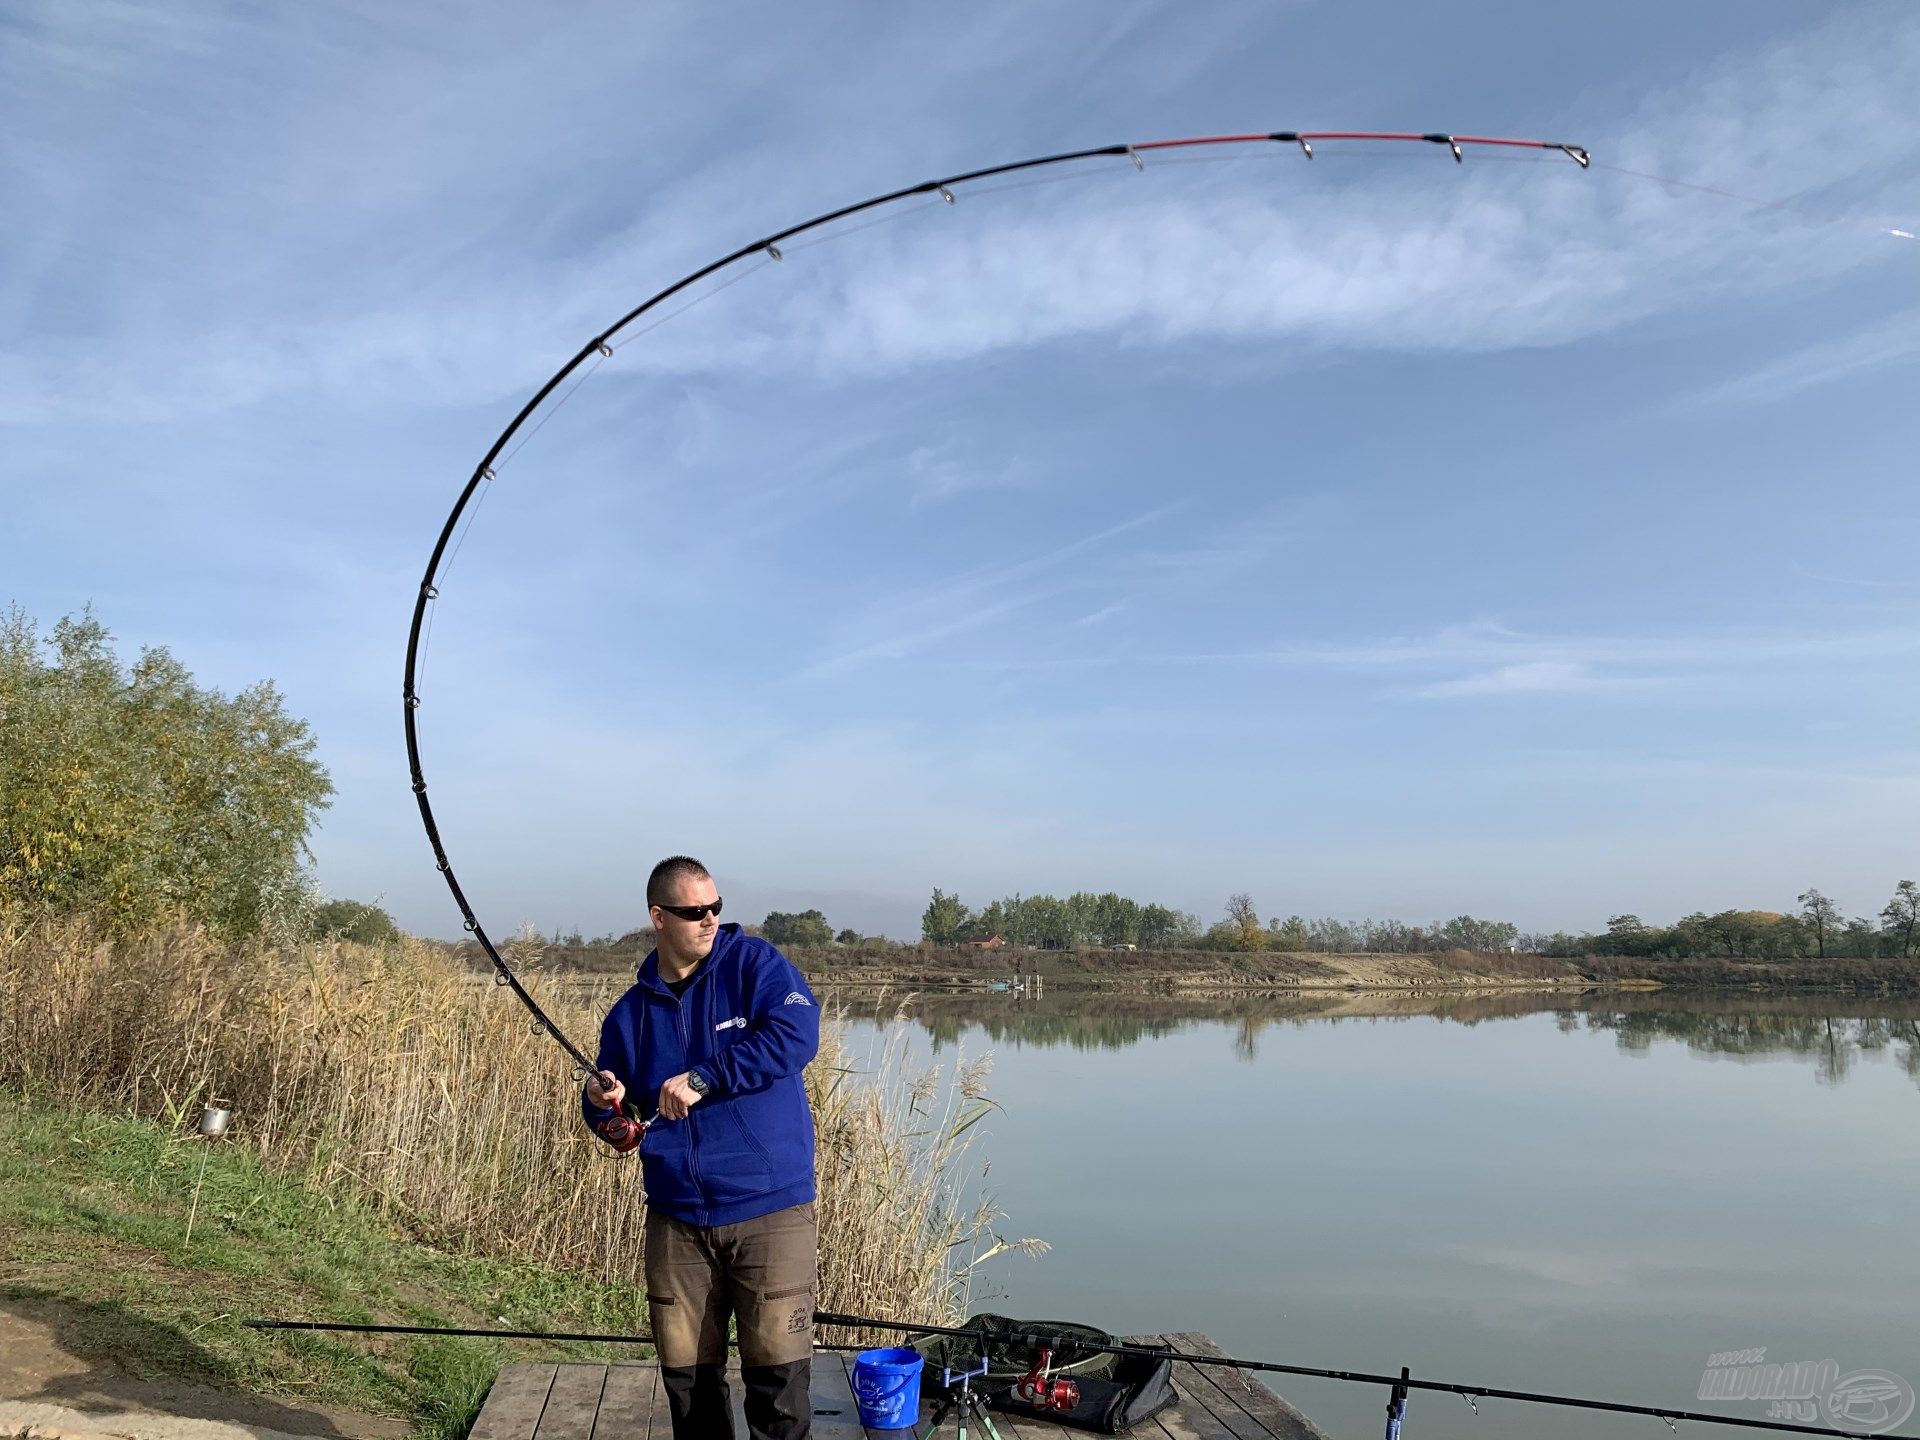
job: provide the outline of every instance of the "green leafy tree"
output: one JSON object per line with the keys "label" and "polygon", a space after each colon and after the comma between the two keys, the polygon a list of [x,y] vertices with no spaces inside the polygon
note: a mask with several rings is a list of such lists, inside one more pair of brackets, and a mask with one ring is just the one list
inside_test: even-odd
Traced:
{"label": "green leafy tree", "polygon": [[1193,916],[1153,902],[1142,907],[1139,920],[1139,943],[1144,949],[1161,950],[1192,944],[1198,935],[1198,925]]}
{"label": "green leafy tree", "polygon": [[[334,937],[368,945],[389,943],[398,939],[401,933],[390,915],[381,907],[348,899],[336,899],[321,904],[315,909],[312,919],[313,934],[323,937]],[[573,944],[581,943],[576,935]]]}
{"label": "green leafy tree", "polygon": [[1892,898],[1881,913],[1887,930],[1898,943],[1900,956],[1906,958],[1911,957],[1916,930],[1920,930],[1920,886],[1912,880],[1902,880],[1898,884]]}
{"label": "green leafy tree", "polygon": [[1133,900],[1113,892],[1104,892],[1095,898],[1092,908],[1092,937],[1100,944],[1107,947],[1137,946],[1141,943],[1142,907]]}
{"label": "green leafy tree", "polygon": [[842,929],[834,938],[835,943],[842,945],[858,945],[863,938],[855,931],[850,928]]}
{"label": "green leafy tree", "polygon": [[[1863,917],[1854,917],[1838,932],[1836,943],[1839,953],[1851,958],[1871,959],[1879,953],[1881,935],[1873,923]],[[1920,1047],[1916,1047],[1916,1054],[1920,1054]]]}
{"label": "green leafy tree", "polygon": [[17,607],[0,619],[0,902],[29,911],[94,914],[116,931],[134,930],[177,914],[231,938],[296,931],[308,922],[313,898],[303,871],[309,827],[333,792],[306,723],[289,715],[274,685],[266,681],[230,696],[199,686],[166,649],[147,648],[130,668],[122,668],[107,630],[88,612],[61,620],[45,638]]}
{"label": "green leafy tree", "polygon": [[1682,918],[1673,927],[1677,942],[1676,951],[1683,956],[1691,956],[1715,953],[1718,943],[1711,919],[1703,912],[1695,911]]}
{"label": "green leafy tree", "polygon": [[815,908],[795,914],[771,912],[766,916],[760,927],[763,937],[777,946],[784,948],[826,945],[834,939],[834,933],[821,911]]}
{"label": "green leafy tree", "polygon": [[1632,914],[1621,914],[1608,918],[1606,936],[1596,947],[1604,953],[1633,957],[1644,957],[1653,953],[1659,933],[1645,924],[1639,916]]}
{"label": "green leafy tree", "polygon": [[964,935],[970,914],[957,895],[948,894],[936,887],[923,915],[923,939],[937,945],[951,945],[957,943]]}
{"label": "green leafy tree", "polygon": [[1752,926],[1746,911],[1729,910],[1709,916],[1707,931],[1710,941],[1730,957],[1743,957],[1747,954],[1752,934]]}
{"label": "green leafy tree", "polygon": [[1288,952],[1306,951],[1312,946],[1313,938],[1309,924],[1304,917],[1295,914],[1282,920],[1277,917],[1270,923],[1271,939],[1270,943],[1273,949]]}
{"label": "green leafy tree", "polygon": [[1072,948],[1076,940],[1074,916],[1066,903],[1054,896],[1030,896],[1023,902],[1022,915],[1028,943],[1044,949],[1064,950]]}

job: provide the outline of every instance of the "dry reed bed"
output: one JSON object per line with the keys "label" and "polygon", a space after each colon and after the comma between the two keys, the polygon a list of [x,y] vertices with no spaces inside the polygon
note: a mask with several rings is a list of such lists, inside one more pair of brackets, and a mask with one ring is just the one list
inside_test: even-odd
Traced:
{"label": "dry reed bed", "polygon": [[[132,940],[110,940],[75,922],[0,925],[0,1081],[32,1095],[189,1123],[210,1096],[232,1103],[236,1134],[279,1168],[301,1172],[320,1189],[358,1194],[424,1237],[491,1255],[532,1259],[638,1285],[644,1200],[638,1165],[614,1157],[579,1124],[577,1080],[522,1007],[433,947],[410,942],[384,948],[325,942],[284,950],[221,946],[187,927]],[[852,1064],[843,1019],[827,1017],[820,1055],[806,1076],[818,1127],[822,1307],[892,1317],[952,1318],[963,1311],[971,1267],[1008,1246],[991,1234],[992,1209],[963,1201],[957,1181],[969,1127],[985,1112],[980,1061],[944,1075],[911,1071],[900,1028],[877,1055]],[[589,1044],[619,982],[551,984],[534,972],[522,977],[566,1032]]]}

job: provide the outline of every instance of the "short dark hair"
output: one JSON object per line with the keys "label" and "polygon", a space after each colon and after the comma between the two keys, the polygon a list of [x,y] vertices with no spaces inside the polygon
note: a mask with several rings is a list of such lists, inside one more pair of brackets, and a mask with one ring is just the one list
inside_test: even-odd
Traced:
{"label": "short dark hair", "polygon": [[711,878],[711,872],[697,859],[684,855],[673,855],[659,862],[650,873],[646,889],[646,899],[649,907],[666,903],[675,886],[683,878]]}

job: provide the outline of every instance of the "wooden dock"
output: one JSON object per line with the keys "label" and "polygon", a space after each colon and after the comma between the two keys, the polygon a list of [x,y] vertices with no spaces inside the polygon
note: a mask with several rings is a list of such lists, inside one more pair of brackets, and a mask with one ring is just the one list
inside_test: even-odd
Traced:
{"label": "wooden dock", "polygon": [[[672,1440],[665,1393],[654,1362],[514,1364],[502,1369],[470,1433],[470,1440]],[[1179,1402],[1128,1432],[1141,1440],[1327,1440],[1326,1435],[1295,1408],[1249,1375],[1229,1369],[1176,1364],[1173,1371]],[[910,1440],[915,1430],[866,1430],[860,1425],[849,1378],[850,1353],[816,1351],[812,1387],[815,1436],[820,1440]],[[1090,1433],[994,1412],[1003,1440],[1075,1440]],[[1127,1344],[1166,1345],[1192,1354],[1222,1354],[1203,1333],[1128,1337]],[[730,1378],[736,1440],[747,1440],[737,1366]],[[924,1386],[919,1432],[931,1418],[931,1399]],[[943,1437],[955,1433],[951,1416],[942,1426]]]}

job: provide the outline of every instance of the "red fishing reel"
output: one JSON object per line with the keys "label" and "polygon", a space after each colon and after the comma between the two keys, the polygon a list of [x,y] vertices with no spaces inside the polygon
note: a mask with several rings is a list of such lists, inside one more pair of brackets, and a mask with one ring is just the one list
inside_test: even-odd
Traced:
{"label": "red fishing reel", "polygon": [[657,1114],[645,1120],[640,1120],[620,1110],[612,1116],[594,1126],[595,1131],[619,1154],[624,1155],[635,1151],[653,1123],[659,1118]]}
{"label": "red fishing reel", "polygon": [[595,1127],[598,1134],[611,1145],[616,1152],[624,1155],[637,1149],[648,1128],[647,1122],[634,1120],[624,1114],[616,1114]]}
{"label": "red fishing reel", "polygon": [[1079,1403],[1080,1393],[1077,1383],[1069,1379],[1055,1377],[1051,1374],[1052,1348],[1042,1346],[1035,1366],[1014,1387],[1015,1396],[1035,1408],[1065,1412],[1073,1409]]}

